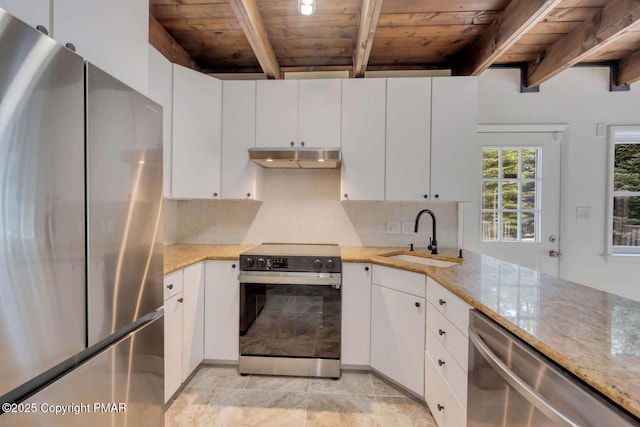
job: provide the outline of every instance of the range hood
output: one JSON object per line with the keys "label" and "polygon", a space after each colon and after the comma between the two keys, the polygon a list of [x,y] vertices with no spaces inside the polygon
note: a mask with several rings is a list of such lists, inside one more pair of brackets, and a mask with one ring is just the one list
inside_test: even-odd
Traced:
{"label": "range hood", "polygon": [[252,161],[265,168],[298,169],[338,169],[341,165],[341,153],[340,148],[295,148],[252,148],[248,149],[249,157]]}

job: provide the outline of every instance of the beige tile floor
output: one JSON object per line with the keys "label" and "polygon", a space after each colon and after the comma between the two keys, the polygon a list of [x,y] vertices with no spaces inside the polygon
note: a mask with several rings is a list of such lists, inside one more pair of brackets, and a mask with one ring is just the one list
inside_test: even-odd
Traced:
{"label": "beige tile floor", "polygon": [[250,376],[239,376],[236,367],[204,365],[200,369],[167,410],[165,416],[165,427],[184,426],[287,426],[304,427],[327,426],[382,426],[403,427],[415,426],[436,427],[435,422],[425,404],[386,382],[374,374],[365,372],[343,372],[340,380],[290,377]]}

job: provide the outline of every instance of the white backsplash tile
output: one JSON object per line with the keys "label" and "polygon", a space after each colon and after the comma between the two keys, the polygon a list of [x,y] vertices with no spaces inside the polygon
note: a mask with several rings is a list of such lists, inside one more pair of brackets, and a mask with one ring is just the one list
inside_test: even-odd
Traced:
{"label": "white backsplash tile", "polygon": [[[374,202],[340,201],[340,174],[338,170],[265,170],[258,183],[262,201],[201,200],[171,201],[177,205],[177,209],[165,209],[165,242],[214,243],[251,243],[274,242],[331,243],[345,245],[388,246],[402,246],[412,243],[420,247],[426,246],[431,235],[431,218],[423,215],[418,234],[401,235],[387,234],[387,221],[412,222],[420,210],[426,208],[433,210],[438,221],[437,230],[439,245],[443,247],[457,246],[458,223],[457,203],[393,202]],[[177,239],[169,240],[174,234],[166,232],[177,227]]]}

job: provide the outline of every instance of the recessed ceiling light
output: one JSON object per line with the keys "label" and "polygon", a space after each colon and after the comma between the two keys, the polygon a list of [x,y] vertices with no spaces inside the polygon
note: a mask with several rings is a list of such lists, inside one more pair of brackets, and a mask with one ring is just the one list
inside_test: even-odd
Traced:
{"label": "recessed ceiling light", "polygon": [[298,8],[301,14],[306,15],[312,15],[316,10],[316,0],[298,0]]}

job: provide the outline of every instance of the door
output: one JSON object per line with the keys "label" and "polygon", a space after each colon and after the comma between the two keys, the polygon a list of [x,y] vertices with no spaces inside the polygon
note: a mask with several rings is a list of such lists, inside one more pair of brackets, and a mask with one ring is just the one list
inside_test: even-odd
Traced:
{"label": "door", "polygon": [[173,125],[172,148],[172,194],[173,198],[202,199],[219,198],[221,187],[222,102],[222,81],[174,63],[173,68]]}
{"label": "door", "polygon": [[0,9],[0,59],[0,256],[0,395],[3,395],[85,348],[85,290],[84,129],[84,66],[81,58]]}
{"label": "door", "polygon": [[474,158],[479,159],[476,171],[481,175],[476,192],[476,201],[464,206],[465,247],[501,259],[528,267],[545,273],[559,275],[560,229],[561,133],[479,133],[477,137],[480,153]]}
{"label": "door", "polygon": [[425,299],[420,297],[376,285],[371,285],[371,367],[411,390],[420,396],[424,395],[424,383]]}
{"label": "door", "polygon": [[88,322],[88,344],[93,345],[163,304],[162,285],[163,281],[162,224],[162,111],[160,106],[89,63],[86,69],[87,86],[86,171],[87,186]]}

